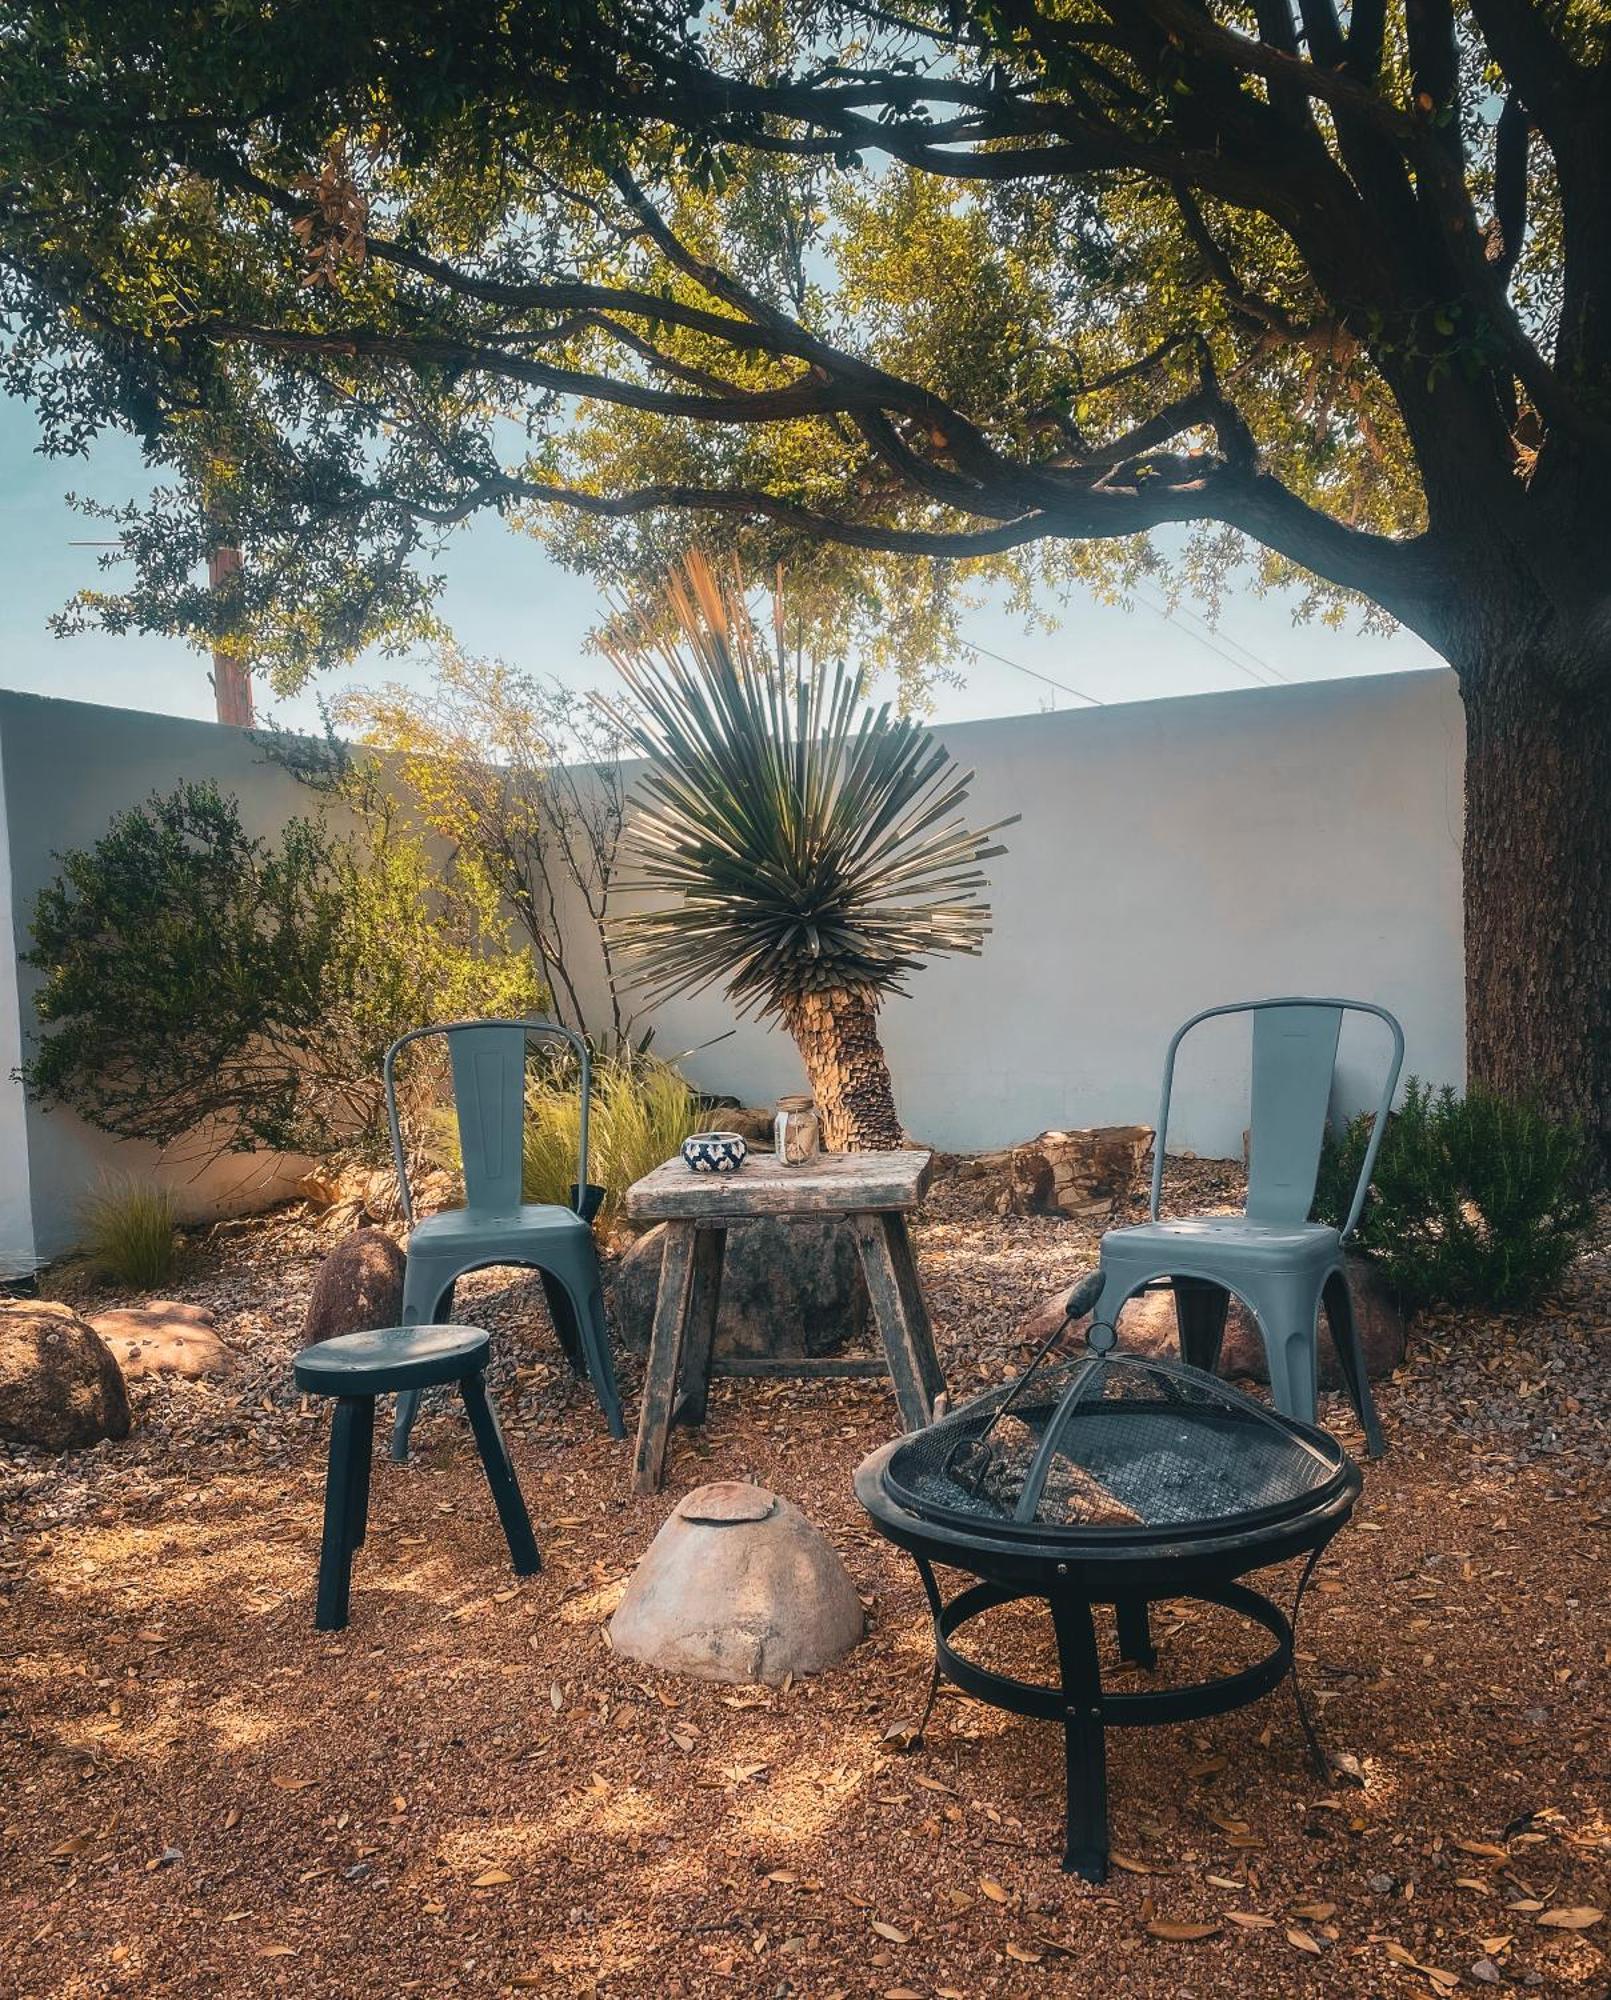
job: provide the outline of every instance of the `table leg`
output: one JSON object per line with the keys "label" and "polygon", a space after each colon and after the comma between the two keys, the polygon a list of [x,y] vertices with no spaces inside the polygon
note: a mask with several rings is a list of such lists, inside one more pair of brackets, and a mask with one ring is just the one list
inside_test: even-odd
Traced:
{"label": "table leg", "polygon": [[918,1275],[906,1216],[897,1212],[885,1214],[884,1223],[908,1324],[912,1332],[930,1403],[947,1391],[947,1385],[935,1348],[932,1324]]}
{"label": "table leg", "polygon": [[674,1220],[668,1223],[642,1395],[634,1464],[633,1489],[640,1494],[654,1493],[660,1485],[679,1373],[683,1342],[693,1281],[696,1225],[690,1221]]}
{"label": "table leg", "polygon": [[717,1322],[726,1236],[726,1225],[706,1225],[698,1227],[694,1248],[692,1281],[680,1376],[680,1396],[673,1416],[676,1423],[702,1424],[706,1416],[711,1356]]}
{"label": "table leg", "polygon": [[846,1217],[856,1241],[866,1279],[873,1316],[884,1345],[903,1426],[908,1432],[926,1427],[931,1419],[930,1371],[922,1358],[925,1343],[932,1355],[932,1337],[927,1335],[926,1312],[922,1315],[923,1336],[913,1324],[900,1276],[890,1223],[902,1220],[882,1212],[855,1212]]}

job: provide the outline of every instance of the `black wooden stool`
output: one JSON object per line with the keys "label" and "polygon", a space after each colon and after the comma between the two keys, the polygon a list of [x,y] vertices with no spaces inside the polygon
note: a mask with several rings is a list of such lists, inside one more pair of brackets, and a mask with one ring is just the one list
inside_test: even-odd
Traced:
{"label": "black wooden stool", "polygon": [[338,1398],[332,1424],[316,1614],[317,1629],[334,1630],[347,1626],[352,1557],[365,1537],[376,1396],[420,1389],[451,1381],[457,1381],[517,1573],[530,1576],[541,1568],[529,1517],[485,1387],[484,1374],[491,1346],[488,1332],[464,1325],[423,1324],[351,1333],[303,1349],[294,1359],[294,1380],[305,1392]]}

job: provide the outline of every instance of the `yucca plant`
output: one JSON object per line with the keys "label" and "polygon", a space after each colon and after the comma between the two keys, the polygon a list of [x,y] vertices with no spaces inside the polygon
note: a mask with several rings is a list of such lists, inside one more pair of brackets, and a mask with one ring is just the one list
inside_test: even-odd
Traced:
{"label": "yucca plant", "polygon": [[799,1048],[830,1149],[873,1150],[899,1146],[901,1130],[877,1023],[878,1005],[933,953],[979,953],[990,923],[980,863],[1004,851],[989,838],[1012,820],[975,832],[958,816],[972,780],[921,725],[867,699],[861,675],[845,667],[784,660],[781,606],[774,606],[777,653],[767,652],[743,599],[696,553],[667,582],[663,604],[635,629],[618,621],[606,647],[629,692],[615,717],[649,761],[630,831],[637,876],[622,885],[666,900],[615,920],[614,932],[651,1001],[721,984],[740,1012],[780,1018]]}

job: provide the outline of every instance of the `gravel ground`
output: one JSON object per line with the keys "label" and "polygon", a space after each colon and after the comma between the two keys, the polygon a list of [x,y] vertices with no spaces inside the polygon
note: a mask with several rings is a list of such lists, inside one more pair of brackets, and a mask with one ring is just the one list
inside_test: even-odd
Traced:
{"label": "gravel ground", "polygon": [[[891,1432],[892,1405],[877,1383],[716,1384],[705,1431],[675,1436],[666,1493],[645,1502],[627,1494],[628,1455],[557,1359],[535,1283],[466,1280],[461,1311],[500,1334],[496,1385],[546,1567],[517,1584],[462,1425],[444,1410],[423,1417],[409,1467],[378,1466],[347,1632],[311,1629],[326,1417],[289,1387],[287,1364],[325,1236],[289,1214],[218,1233],[173,1295],[212,1305],[243,1366],[225,1385],[135,1383],[132,1438],[58,1461],[0,1447],[0,1992],[29,1996],[426,1993],[792,1996],[1350,1996],[1507,1988],[1604,2000],[1611,1983],[1611,1830],[1604,1555],[1611,1518],[1611,1256],[1585,1257],[1560,1301],[1526,1322],[1441,1314],[1418,1323],[1409,1364],[1378,1391],[1389,1446],[1306,1605],[1300,1657],[1337,1770],[1322,1787],[1305,1764],[1289,1693],[1202,1724],[1114,1734],[1109,1759],[1117,1869],[1099,1890],[1060,1874],[1061,1746],[1053,1729],[944,1696],[923,1753],[902,1757],[884,1739],[922,1697],[930,1639],[913,1570],[865,1526],[848,1489],[853,1465]],[[840,1548],[869,1609],[869,1637],[840,1670],[777,1692],[676,1682],[613,1659],[602,1632],[633,1563],[680,1492],[713,1477],[753,1477],[793,1497]],[[942,1176],[925,1207],[917,1248],[954,1392],[964,1395],[1022,1364],[1011,1330],[1039,1298],[1092,1264],[1096,1233],[1071,1221],[997,1218],[988,1184]],[[1248,1657],[1222,1614],[1185,1604],[1157,1612],[1162,1675],[1186,1677]],[[1022,1675],[1046,1664],[1045,1632],[1027,1614],[1003,1613],[991,1646]],[[1237,1195],[1235,1173],[1200,1165],[1181,1192],[1205,1204]],[[1327,1398],[1321,1415],[1358,1447],[1346,1405]]]}

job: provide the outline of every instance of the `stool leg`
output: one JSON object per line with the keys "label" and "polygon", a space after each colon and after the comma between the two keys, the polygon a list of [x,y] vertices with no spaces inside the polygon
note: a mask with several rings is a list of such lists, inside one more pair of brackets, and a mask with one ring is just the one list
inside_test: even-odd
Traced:
{"label": "stool leg", "polygon": [[517,1575],[537,1574],[541,1565],[528,1514],[486,1390],[483,1375],[479,1372],[461,1379],[460,1388],[480,1456],[485,1469]]}
{"label": "stool leg", "polygon": [[364,1416],[372,1417],[372,1405],[364,1398],[338,1398],[332,1420],[315,1622],[318,1630],[338,1630],[347,1626],[352,1548],[350,1536],[353,1483],[358,1428]]}
{"label": "stool leg", "polygon": [[371,1397],[353,1399],[360,1405],[355,1415],[347,1516],[349,1544],[354,1553],[365,1544],[374,1432],[375,1402]]}

